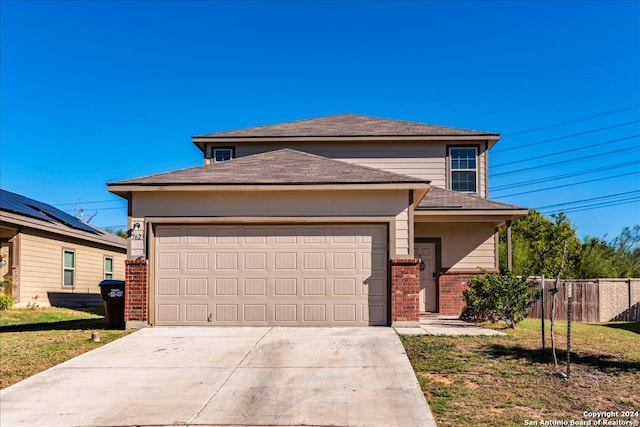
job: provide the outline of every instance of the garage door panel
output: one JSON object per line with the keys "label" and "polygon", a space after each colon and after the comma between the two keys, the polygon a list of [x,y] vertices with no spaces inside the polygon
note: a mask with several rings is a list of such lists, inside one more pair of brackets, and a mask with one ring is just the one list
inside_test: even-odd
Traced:
{"label": "garage door panel", "polygon": [[191,324],[214,325],[352,325],[387,324],[387,268],[386,225],[332,225],[270,226],[158,226],[156,231],[155,284],[155,322],[159,325]]}
{"label": "garage door panel", "polygon": [[267,296],[267,278],[252,278],[250,279],[244,279],[244,285],[243,287],[244,291],[244,295],[249,296]]}
{"label": "garage door panel", "polygon": [[208,278],[185,278],[185,296],[209,296],[209,289]]}
{"label": "garage door panel", "polygon": [[298,310],[298,306],[294,304],[274,304],[274,323],[279,323],[294,324],[298,322],[298,316],[297,314]]}
{"label": "garage door panel", "polygon": [[225,305],[219,304],[215,306],[216,315],[215,316],[216,321],[223,322],[238,322],[238,304],[229,304]]}
{"label": "garage door panel", "polygon": [[215,278],[215,296],[238,296],[238,278]]}
{"label": "garage door panel", "polygon": [[207,304],[185,304],[185,320],[188,322],[206,322],[208,317],[209,310]]}
{"label": "garage door panel", "polygon": [[345,322],[352,323],[356,322],[356,304],[346,304],[342,305],[333,305],[333,322]]}

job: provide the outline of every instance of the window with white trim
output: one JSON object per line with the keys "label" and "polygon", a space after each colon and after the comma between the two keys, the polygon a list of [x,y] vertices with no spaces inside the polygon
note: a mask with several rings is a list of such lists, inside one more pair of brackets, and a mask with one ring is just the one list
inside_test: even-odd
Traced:
{"label": "window with white trim", "polygon": [[213,156],[214,162],[221,162],[226,161],[232,159],[233,155],[233,150],[229,148],[217,148],[213,150]]}
{"label": "window with white trim", "polygon": [[477,147],[449,147],[450,190],[464,192],[477,192]]}
{"label": "window with white trim", "polygon": [[104,260],[104,279],[107,280],[113,279],[113,258],[111,257],[105,257]]}
{"label": "window with white trim", "polygon": [[63,279],[63,286],[70,287],[75,286],[75,251],[71,250],[63,250],[63,273],[62,271]]}

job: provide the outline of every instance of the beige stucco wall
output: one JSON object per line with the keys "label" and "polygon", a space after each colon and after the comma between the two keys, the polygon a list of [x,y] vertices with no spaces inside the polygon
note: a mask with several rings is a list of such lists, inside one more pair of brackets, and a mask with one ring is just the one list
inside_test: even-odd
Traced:
{"label": "beige stucco wall", "polygon": [[353,222],[357,222],[359,218],[380,218],[380,222],[390,222],[390,243],[392,250],[391,256],[408,256],[410,246],[409,237],[408,192],[395,190],[369,191],[324,190],[320,191],[252,191],[234,192],[230,191],[212,192],[185,191],[179,192],[138,192],[133,194],[131,203],[132,210],[130,219],[143,219],[149,217],[175,218],[178,224],[182,218],[201,218],[205,222],[215,217],[242,218],[259,222],[265,218],[282,218],[285,222],[296,221],[332,222],[334,218],[353,218]]}
{"label": "beige stucco wall", "polygon": [[[98,247],[84,245],[77,241],[65,241],[60,237],[44,237],[37,235],[23,233],[20,237],[19,278],[19,303],[23,305],[34,301],[39,305],[49,305],[46,292],[87,293],[100,293],[98,283],[104,279],[104,257],[113,257],[114,261],[113,279],[124,279],[124,262],[126,258],[126,254]],[[62,285],[63,249],[75,250],[76,269],[75,288],[66,287]]]}
{"label": "beige stucco wall", "polygon": [[481,223],[415,223],[415,238],[440,238],[442,254],[441,263],[442,268],[453,271],[460,270],[474,270],[480,267],[489,270],[499,268],[496,264],[495,247],[495,230],[493,224]]}
{"label": "beige stucco wall", "polygon": [[286,147],[326,157],[403,174],[420,178],[430,180],[432,185],[443,188],[447,188],[447,175],[446,158],[448,145],[478,146],[479,157],[478,168],[478,181],[481,197],[487,197],[486,182],[486,154],[484,141],[444,141],[414,142],[390,142],[370,141],[355,143],[314,143],[306,142],[283,144],[285,143],[262,143],[240,144],[235,145],[235,156],[240,157],[275,150]]}
{"label": "beige stucco wall", "polygon": [[629,309],[629,302],[631,299],[631,305],[640,304],[640,279],[598,279],[599,287],[599,317],[600,321],[609,321],[614,319]]}

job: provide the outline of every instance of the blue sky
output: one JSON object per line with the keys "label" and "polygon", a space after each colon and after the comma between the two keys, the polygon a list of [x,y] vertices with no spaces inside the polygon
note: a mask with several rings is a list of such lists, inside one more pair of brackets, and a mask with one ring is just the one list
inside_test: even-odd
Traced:
{"label": "blue sky", "polygon": [[634,1],[393,1],[292,1],[29,1],[3,0],[0,4],[0,186],[71,212],[80,200],[89,213],[98,212],[92,223],[105,227],[126,225],[126,202],[105,190],[108,182],[202,164],[201,154],[189,140],[192,135],[341,113],[352,113],[497,132],[503,136],[490,155],[490,198],[540,210],[546,214],[563,208],[578,229],[578,236],[616,237],[624,227],[640,223],[640,2]]}

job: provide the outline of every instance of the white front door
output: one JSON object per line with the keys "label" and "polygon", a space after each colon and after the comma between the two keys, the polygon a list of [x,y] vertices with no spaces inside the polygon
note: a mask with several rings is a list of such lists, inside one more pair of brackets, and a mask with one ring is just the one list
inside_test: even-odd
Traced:
{"label": "white front door", "polygon": [[420,273],[420,312],[435,312],[437,308],[436,275],[436,247],[435,243],[415,243],[415,257],[421,259],[424,264],[424,268]]}

